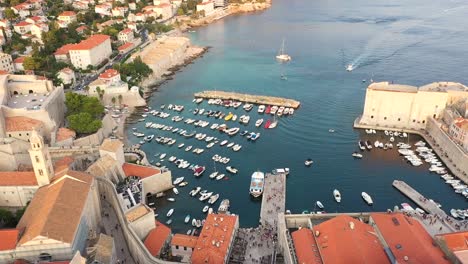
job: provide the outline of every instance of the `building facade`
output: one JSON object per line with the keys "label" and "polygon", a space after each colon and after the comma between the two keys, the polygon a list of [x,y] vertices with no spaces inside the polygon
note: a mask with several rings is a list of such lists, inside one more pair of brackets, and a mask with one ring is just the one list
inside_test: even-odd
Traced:
{"label": "building facade", "polygon": [[89,66],[97,66],[103,62],[111,56],[112,52],[111,46],[110,37],[106,35],[93,35],[87,39],[77,44],[75,44],[69,49],[70,59],[73,66],[81,69],[85,69]]}
{"label": "building facade", "polygon": [[14,72],[14,68],[13,61],[11,55],[4,53],[0,53],[0,70],[10,73]]}

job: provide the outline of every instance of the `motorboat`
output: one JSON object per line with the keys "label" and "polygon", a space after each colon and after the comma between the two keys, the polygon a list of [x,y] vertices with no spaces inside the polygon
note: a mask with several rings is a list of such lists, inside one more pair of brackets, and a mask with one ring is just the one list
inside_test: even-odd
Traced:
{"label": "motorboat", "polygon": [[260,133],[253,133],[252,131],[250,138],[248,137],[250,140],[255,141],[260,137]]}
{"label": "motorboat", "polygon": [[228,148],[231,148],[235,143],[234,142],[231,142],[225,146]]}
{"label": "motorboat", "polygon": [[361,195],[362,197],[368,205],[373,205],[373,201],[370,195],[365,192],[362,192]]}
{"label": "motorboat", "polygon": [[176,195],[180,193],[179,192],[177,188],[175,187],[172,189],[173,191]]}
{"label": "motorboat", "polygon": [[245,130],[241,132],[240,133],[239,135],[241,136],[244,136],[249,133],[247,130]]}
{"label": "motorboat", "polygon": [[272,106],[271,111],[270,109],[270,114],[273,115],[275,115],[278,109],[278,106],[274,105],[276,106]]}
{"label": "motorboat", "polygon": [[186,181],[182,182],[177,186],[182,187],[189,185],[188,184],[188,183],[189,182]]}
{"label": "motorboat", "polygon": [[352,155],[354,158],[360,159],[364,156],[362,154],[355,152],[353,152]]}
{"label": "motorboat", "polygon": [[196,227],[199,228],[200,228],[202,224],[201,225],[201,220],[198,219],[196,222]]}
{"label": "motorboat", "polygon": [[238,169],[235,169],[237,168],[231,166],[227,166],[226,169],[227,171],[233,174],[237,174],[238,173]]}
{"label": "motorboat", "polygon": [[173,216],[171,215],[174,213],[174,209],[170,209],[167,214],[167,217]]}
{"label": "motorboat", "polygon": [[260,105],[258,108],[258,112],[259,114],[263,114],[265,110],[265,105]]}
{"label": "motorboat", "polygon": [[250,194],[254,197],[258,197],[262,195],[264,188],[264,182],[265,176],[263,172],[257,171],[253,173],[251,177],[250,189],[249,190]]}
{"label": "motorboat", "polygon": [[366,141],[365,142],[366,147],[369,151],[370,150],[372,149],[372,145],[370,141],[368,140]]}
{"label": "motorboat", "polygon": [[192,220],[192,226],[196,227],[194,226],[196,226],[196,221],[197,221],[194,217]]}
{"label": "motorboat", "polygon": [[213,209],[210,207],[208,210],[208,214],[212,214],[213,213]]}
{"label": "motorboat", "polygon": [[194,169],[194,176],[198,177],[202,175],[204,173],[205,169],[205,167],[204,166],[200,166]]}
{"label": "motorboat", "polygon": [[219,194],[217,194],[212,196],[211,196],[208,201],[209,204],[214,204],[219,198]]}
{"label": "motorboat", "polygon": [[160,159],[164,159],[166,157],[166,153],[164,153],[159,156]]}
{"label": "motorboat", "polygon": [[185,149],[186,152],[190,151],[192,148],[192,146],[187,146]]}
{"label": "motorboat", "polygon": [[313,160],[309,158],[304,162],[305,166],[311,166],[313,164]]}
{"label": "motorboat", "polygon": [[238,151],[242,148],[242,146],[238,144],[237,144],[232,147],[233,151],[237,152]]}
{"label": "motorboat", "polygon": [[290,170],[289,168],[279,168],[272,170],[272,173],[276,175],[279,174],[286,174],[286,176],[289,174]]}
{"label": "motorboat", "polygon": [[272,129],[276,127],[278,123],[278,122],[275,118],[272,123],[271,121],[270,127],[269,125],[269,129]]}
{"label": "motorboat", "polygon": [[226,114],[226,117],[223,119],[226,121],[228,121],[232,119],[233,115],[233,113],[229,112],[227,116]]}
{"label": "motorboat", "polygon": [[220,146],[223,146],[227,144],[228,142],[228,140],[223,140],[220,144]]}
{"label": "motorboat", "polygon": [[253,106],[252,104],[246,103],[243,107],[244,110],[248,112],[252,110]]}
{"label": "motorboat", "polygon": [[354,68],[353,64],[348,64],[346,68],[346,71],[350,72],[354,70]]}
{"label": "motorboat", "polygon": [[270,105],[268,105],[265,111],[265,114],[270,114],[271,112],[271,110],[272,106]]}
{"label": "motorboat", "polygon": [[203,213],[206,213],[208,211],[209,207],[207,204],[202,210]]}
{"label": "motorboat", "polygon": [[271,124],[271,120],[269,119],[268,119],[265,124],[264,127],[265,129],[269,129]]}
{"label": "motorboat", "polygon": [[209,175],[209,178],[214,179],[212,178],[217,178],[215,177],[219,174],[217,173],[219,172],[215,171]]}
{"label": "motorboat", "polygon": [[189,215],[187,215],[184,220],[185,223],[188,223],[190,220],[191,216]]}
{"label": "motorboat", "polygon": [[201,194],[201,195],[199,199],[200,201],[204,201],[210,198],[213,193],[214,192],[209,192],[207,193]]}
{"label": "motorboat", "polygon": [[220,174],[216,176],[216,180],[220,180],[224,178],[225,176],[225,174]]}
{"label": "motorboat", "polygon": [[177,158],[175,156],[171,156],[168,160],[171,162],[174,162]]}
{"label": "motorboat", "polygon": [[241,128],[235,127],[233,128],[232,128],[225,130],[225,133],[229,135],[230,136],[232,136],[238,133],[240,129]]}
{"label": "motorboat", "polygon": [[319,201],[316,201],[316,204],[318,208],[323,209],[324,208],[323,204]]}
{"label": "motorboat", "polygon": [[146,142],[150,142],[155,136],[156,135],[147,135],[149,136],[145,136],[144,139]]}
{"label": "motorboat", "polygon": [[178,179],[177,177],[175,181],[174,179],[173,185],[177,185],[183,181],[184,179],[184,177],[178,177]]}
{"label": "motorboat", "polygon": [[409,211],[414,211],[414,208],[412,207],[407,203],[402,203],[401,205],[404,210]]}
{"label": "motorboat", "polygon": [[170,219],[164,223],[166,223],[166,225],[170,225],[172,223],[172,219]]}
{"label": "motorboat", "polygon": [[255,122],[255,126],[257,127],[260,127],[264,121],[264,119],[259,119]]}
{"label": "motorboat", "polygon": [[175,198],[167,198],[167,201],[174,202],[175,202]]}
{"label": "motorboat", "polygon": [[220,204],[219,208],[218,209],[218,213],[224,213],[228,212],[230,205],[230,201],[227,199],[223,199]]}
{"label": "motorboat", "polygon": [[336,202],[340,203],[341,201],[341,195],[339,191],[340,190],[334,189],[333,194],[334,198],[336,201]]}
{"label": "motorboat", "polygon": [[201,186],[200,188],[199,186],[191,190],[191,192],[189,194],[193,197],[195,196],[200,192],[201,188]]}
{"label": "motorboat", "polygon": [[362,141],[358,141],[358,144],[361,151],[362,149],[362,151],[366,149],[366,148],[363,142]]}

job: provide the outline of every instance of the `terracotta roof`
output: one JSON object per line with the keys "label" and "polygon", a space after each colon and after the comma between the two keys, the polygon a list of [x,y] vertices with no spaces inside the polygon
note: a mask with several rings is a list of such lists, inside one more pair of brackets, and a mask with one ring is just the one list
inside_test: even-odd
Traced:
{"label": "terracotta roof", "polygon": [[196,5],[204,5],[213,4],[213,2],[209,1],[207,2],[203,2]]}
{"label": "terracotta roof", "polygon": [[209,214],[206,219],[205,223],[198,239],[191,258],[193,264],[212,263],[224,263],[224,260],[228,257],[231,238],[234,234],[238,221],[238,217],[233,215],[227,215]]}
{"label": "terracotta roof", "polygon": [[433,240],[418,220],[408,217],[401,213],[372,213],[371,216],[376,225],[376,229],[381,233],[391,252],[399,263],[449,263],[444,257],[443,252],[433,244]]}
{"label": "terracotta roof", "polygon": [[168,3],[162,3],[158,5],[156,5],[156,7],[161,8],[167,7],[171,7],[172,6]]}
{"label": "terracotta roof", "polygon": [[76,29],[77,32],[81,32],[87,29],[88,27],[84,25],[81,26],[77,28]]}
{"label": "terracotta roof", "polygon": [[137,220],[151,212],[151,210],[146,206],[142,204],[141,204],[132,208],[128,211],[125,214],[126,217],[128,222],[131,223]]}
{"label": "terracotta roof", "polygon": [[439,235],[435,236],[443,239],[447,246],[449,250],[453,251],[468,250],[468,231],[462,231],[464,232],[459,232],[444,234]]}
{"label": "terracotta roof", "polygon": [[129,28],[125,28],[127,29],[124,29],[118,33],[127,34],[132,32],[132,29]]}
{"label": "terracotta roof", "polygon": [[198,237],[194,236],[191,236],[183,234],[176,234],[172,237],[171,241],[171,245],[176,246],[181,246],[191,248],[195,248],[197,241]]}
{"label": "terracotta roof", "polygon": [[296,256],[299,264],[321,264],[322,262],[321,257],[311,230],[307,228],[303,228],[291,233],[295,249]]}
{"label": "terracotta roof", "polygon": [[25,131],[30,131],[41,126],[43,126],[43,122],[38,120],[22,116],[16,116],[12,117],[6,117],[5,120],[6,131],[8,132]]}
{"label": "terracotta roof", "polygon": [[134,44],[132,42],[128,42],[118,47],[119,52],[120,51],[123,50],[125,50],[132,47]]}
{"label": "terracotta roof", "polygon": [[67,74],[72,74],[73,72],[73,70],[67,67],[62,69],[59,71]]}
{"label": "terracotta roof", "polygon": [[27,57],[24,56],[23,56],[16,58],[14,61],[14,63],[21,63],[22,64],[23,63],[25,58]]}
{"label": "terracotta roof", "polygon": [[68,171],[65,175],[38,189],[35,195],[17,226],[20,229],[24,229],[24,233],[17,244],[21,245],[25,244],[37,237],[41,236],[67,243],[73,243],[81,221],[81,217],[86,204],[88,195],[93,179],[89,174],[75,171]]}
{"label": "terracotta roof", "polygon": [[25,21],[22,21],[18,23],[14,26],[16,27],[17,26],[29,26],[32,24]]}
{"label": "terracotta roof", "polygon": [[108,69],[99,75],[99,79],[107,79],[112,78],[120,74],[117,70],[113,69]]}
{"label": "terracotta roof", "polygon": [[454,119],[454,124],[458,127],[462,129],[464,129],[468,130],[468,119],[466,119],[461,117]]}
{"label": "terracotta roof", "polygon": [[0,75],[4,75],[9,74],[9,72],[2,70],[0,70]]}
{"label": "terracotta roof", "polygon": [[0,232],[0,251],[11,250],[16,248],[16,245],[18,240],[19,234],[19,230],[17,229],[1,229]]}
{"label": "terracotta roof", "polygon": [[341,215],[313,227],[314,233],[318,231],[320,235],[315,237],[317,245],[320,251],[324,263],[334,263],[338,264],[353,263],[377,263],[381,264],[390,263],[380,242],[374,230],[371,226],[366,224],[347,215]]}
{"label": "terracotta roof", "polygon": [[74,161],[75,159],[71,156],[67,156],[55,161],[54,166],[55,172],[57,172],[57,173],[64,170],[68,170],[70,166]]}
{"label": "terracotta roof", "polygon": [[124,172],[127,177],[131,176],[135,176],[140,178],[144,178],[159,174],[162,172],[160,170],[155,168],[127,163],[122,164],[122,168]]}
{"label": "terracotta roof", "polygon": [[164,244],[168,239],[171,233],[171,229],[163,224],[157,221],[156,222],[156,228],[150,231],[144,242],[144,244],[150,253],[154,256],[158,256]]}
{"label": "terracotta roof", "polygon": [[32,171],[16,171],[6,172],[2,171],[1,173],[0,171],[0,186],[37,186],[37,180],[34,172]]}
{"label": "terracotta roof", "polygon": [[66,11],[62,12],[59,16],[59,17],[62,16],[76,16],[76,13],[73,11]]}
{"label": "terracotta roof", "polygon": [[56,141],[58,142],[69,139],[70,138],[75,138],[76,136],[76,132],[70,129],[63,127],[62,127],[58,129],[56,136]]}
{"label": "terracotta roof", "polygon": [[71,48],[70,50],[89,50],[101,44],[110,39],[111,38],[107,35],[99,34],[95,35],[93,35],[77,44],[74,44]]}
{"label": "terracotta roof", "polygon": [[101,143],[100,150],[102,150],[111,152],[115,152],[117,151],[123,147],[123,143],[119,140],[115,139],[105,139],[102,144]]}
{"label": "terracotta roof", "polygon": [[66,55],[70,52],[68,51],[76,44],[66,44],[56,50],[54,53],[54,55]]}

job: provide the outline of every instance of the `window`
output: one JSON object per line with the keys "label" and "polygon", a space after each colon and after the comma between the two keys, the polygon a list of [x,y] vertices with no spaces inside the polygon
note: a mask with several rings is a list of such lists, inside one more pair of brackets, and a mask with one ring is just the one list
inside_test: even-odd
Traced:
{"label": "window", "polygon": [[179,249],[179,247],[180,246],[176,245],[176,249]]}
{"label": "window", "polygon": [[425,120],[423,120],[422,122],[424,125],[425,121]]}
{"label": "window", "polygon": [[21,136],[21,133],[19,133],[19,136]]}
{"label": "window", "polygon": [[41,176],[43,176],[43,170],[42,169],[38,169],[40,170],[38,171]]}
{"label": "window", "polygon": [[387,120],[387,117],[384,117],[384,120]]}
{"label": "window", "polygon": [[413,119],[413,123],[417,122],[415,121],[417,120]]}
{"label": "window", "polygon": [[184,248],[185,252],[187,249],[187,247],[185,245]]}
{"label": "window", "polygon": [[371,115],[371,119],[375,118],[373,117],[375,116]]}
{"label": "window", "polygon": [[37,163],[40,161],[38,156],[35,156],[35,159]]}
{"label": "window", "polygon": [[398,118],[398,121],[401,121],[401,118]]}

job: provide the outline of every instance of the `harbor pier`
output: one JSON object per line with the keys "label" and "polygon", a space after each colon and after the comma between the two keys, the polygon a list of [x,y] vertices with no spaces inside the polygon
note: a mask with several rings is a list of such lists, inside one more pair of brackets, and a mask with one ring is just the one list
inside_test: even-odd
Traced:
{"label": "harbor pier", "polygon": [[430,214],[434,216],[441,222],[449,229],[453,232],[459,231],[467,226],[462,224],[457,220],[446,214],[442,209],[438,207],[436,203],[425,197],[406,183],[404,181],[394,180],[392,185],[402,193],[410,199],[425,211]]}
{"label": "harbor pier", "polygon": [[259,226],[255,228],[241,228],[238,233],[235,246],[237,254],[231,258],[230,263],[266,263],[264,264],[276,263],[277,235],[277,230],[278,216],[284,214],[285,210],[286,186],[286,174],[272,174],[268,173],[265,175],[264,188],[260,216]]}
{"label": "harbor pier", "polygon": [[210,90],[212,91],[204,91],[194,94],[195,99],[196,98],[211,99],[232,100],[248,103],[264,105],[282,106],[296,109],[300,107],[300,102],[295,100],[279,97],[268,96],[245,94],[232,92],[220,91]]}

